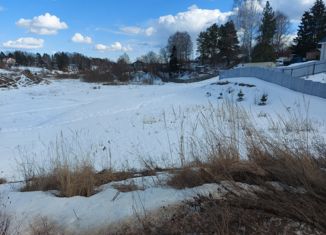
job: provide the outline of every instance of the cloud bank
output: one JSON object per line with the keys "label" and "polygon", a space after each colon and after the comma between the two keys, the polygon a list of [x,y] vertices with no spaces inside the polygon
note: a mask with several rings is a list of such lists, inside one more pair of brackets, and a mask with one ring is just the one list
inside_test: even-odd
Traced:
{"label": "cloud bank", "polygon": [[16,40],[10,40],[6,42],[2,43],[5,48],[16,49],[35,49],[42,48],[44,43],[44,40],[30,37],[26,37],[24,38],[20,38]]}

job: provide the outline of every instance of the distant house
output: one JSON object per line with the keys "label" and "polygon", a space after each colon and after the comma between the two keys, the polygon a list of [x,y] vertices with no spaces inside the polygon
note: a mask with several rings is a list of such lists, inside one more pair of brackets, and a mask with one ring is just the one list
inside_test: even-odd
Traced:
{"label": "distant house", "polygon": [[324,37],[319,43],[320,56],[320,60],[326,60],[326,37]]}
{"label": "distant house", "polygon": [[74,64],[70,64],[68,67],[68,71],[70,72],[77,73],[79,71],[78,66],[79,65]]}

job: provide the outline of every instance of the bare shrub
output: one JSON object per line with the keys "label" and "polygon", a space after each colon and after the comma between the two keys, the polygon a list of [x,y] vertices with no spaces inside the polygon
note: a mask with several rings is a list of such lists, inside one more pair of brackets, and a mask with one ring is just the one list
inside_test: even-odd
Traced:
{"label": "bare shrub", "polygon": [[0,184],[4,184],[8,182],[7,181],[5,178],[0,178]]}

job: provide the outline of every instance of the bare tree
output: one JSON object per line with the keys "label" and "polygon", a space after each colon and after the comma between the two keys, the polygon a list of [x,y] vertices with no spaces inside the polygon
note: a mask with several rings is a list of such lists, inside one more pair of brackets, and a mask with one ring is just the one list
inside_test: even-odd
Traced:
{"label": "bare tree", "polygon": [[274,38],[274,44],[277,54],[282,54],[282,53],[285,49],[287,42],[288,38],[287,37],[289,33],[291,24],[289,18],[283,13],[279,11],[277,11],[275,15],[276,25],[276,30]]}
{"label": "bare tree", "polygon": [[145,66],[147,71],[152,74],[156,74],[158,72],[160,61],[160,56],[154,52],[152,51],[151,51],[144,55],[139,59],[137,60],[141,61],[146,64]]}
{"label": "bare tree", "polygon": [[168,52],[166,48],[161,48],[159,53],[160,61],[160,62],[164,64],[168,64],[169,61],[169,57]]}
{"label": "bare tree", "polygon": [[190,61],[190,60],[192,56],[193,48],[193,44],[190,35],[186,32],[176,32],[176,33],[169,37],[168,42],[167,49],[170,55],[171,55],[174,47],[176,47],[177,58],[179,63],[184,64]]}
{"label": "bare tree", "polygon": [[262,8],[261,4],[262,0],[234,0],[234,7],[237,11],[236,20],[235,20],[238,31],[241,32],[240,39],[242,48],[243,48],[247,57],[249,61],[251,61],[253,45],[254,41],[257,36],[258,30],[260,23]]}

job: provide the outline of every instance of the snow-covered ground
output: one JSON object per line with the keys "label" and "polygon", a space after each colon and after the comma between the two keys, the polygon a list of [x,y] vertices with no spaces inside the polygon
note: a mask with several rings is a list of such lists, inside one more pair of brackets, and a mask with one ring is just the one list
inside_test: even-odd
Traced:
{"label": "snow-covered ground", "polygon": [[[267,118],[275,119],[289,115],[293,112],[308,116],[319,129],[320,133],[326,137],[326,99],[301,94],[282,87],[253,78],[240,78],[228,79],[229,84],[218,83],[218,78],[190,84],[169,84],[149,86],[136,85],[116,86],[106,86],[79,82],[78,80],[54,80],[48,85],[36,85],[10,90],[0,90],[0,176],[10,180],[21,179],[21,175],[17,169],[17,161],[25,157],[31,157],[37,162],[41,164],[47,161],[50,153],[56,150],[56,143],[63,143],[68,146],[77,146],[81,153],[93,157],[99,169],[112,165],[117,168],[121,167],[142,168],[141,159],[151,158],[163,165],[167,164],[177,166],[179,162],[179,145],[180,135],[191,136],[192,125],[200,113],[208,109],[211,105],[220,104],[226,100],[237,103],[238,94],[241,89],[244,94],[244,100],[240,103],[252,116],[258,127],[266,128]],[[20,183],[0,185],[0,195],[7,211],[13,214],[16,223],[29,223],[25,218],[32,219],[36,216],[46,216],[71,229],[91,229],[91,226],[98,227],[132,215],[135,209],[154,209],[167,204],[173,204],[202,192],[217,191],[217,185],[205,185],[196,189],[180,191],[152,184],[154,178],[135,179],[136,183],[145,186],[145,190],[128,193],[120,193],[112,187],[112,183],[101,187],[101,192],[89,198],[76,197],[72,198],[58,198],[49,192],[19,192]],[[267,106],[258,106],[259,99],[264,94],[268,95]],[[161,178],[167,177],[162,173]]]}
{"label": "snow-covered ground", "polygon": [[[208,184],[191,189],[179,190],[160,186],[155,184],[152,177],[146,177],[132,180],[135,185],[138,185],[144,189],[132,192],[122,193],[111,186],[117,182],[101,186],[101,192],[89,198],[80,197],[66,198],[59,198],[50,193],[40,192],[29,192],[23,193],[19,192],[19,184],[9,185],[0,185],[0,192],[3,199],[0,209],[5,205],[5,211],[13,215],[13,226],[20,231],[26,231],[29,225],[39,218],[46,218],[55,223],[77,234],[78,232],[93,231],[97,229],[104,228],[113,223],[122,221],[136,214],[143,216],[145,212],[151,211],[167,205],[173,205],[187,199],[189,200],[198,194],[204,195],[213,194],[217,192],[222,192],[221,186],[214,184]],[[164,180],[166,177],[164,174],[156,179]]]}
{"label": "snow-covered ground", "polygon": [[[318,97],[304,95],[273,84],[267,83],[254,78],[244,78],[230,79],[231,83],[227,85],[210,85],[219,80],[215,78],[210,80],[191,84],[170,84],[151,86],[132,85],[126,86],[100,86],[86,83],[82,83],[77,80],[66,80],[54,81],[49,85],[36,85],[13,90],[0,90],[0,177],[4,177],[10,180],[19,178],[17,171],[17,161],[24,155],[33,156],[36,161],[44,162],[50,148],[59,138],[63,138],[67,142],[77,142],[87,151],[91,151],[99,168],[107,166],[109,160],[114,167],[142,167],[140,159],[150,157],[165,164],[179,164],[177,157],[182,122],[189,125],[200,112],[211,103],[215,104],[227,99],[236,102],[237,94],[241,89],[245,95],[245,99],[241,104],[256,118],[262,113],[273,118],[279,115],[284,116],[295,110],[305,111],[305,107],[309,105],[309,116],[315,123],[319,123],[320,131],[323,132],[326,119],[326,100]],[[268,101],[266,106],[256,105],[263,93],[268,94]],[[242,82],[256,85],[256,87],[241,87],[235,84]],[[217,99],[222,92],[224,99]],[[111,159],[107,160],[109,150]]]}
{"label": "snow-covered ground", "polygon": [[310,80],[315,82],[326,83],[326,73],[319,73],[321,74],[317,74],[306,77],[303,77],[307,80]]}

